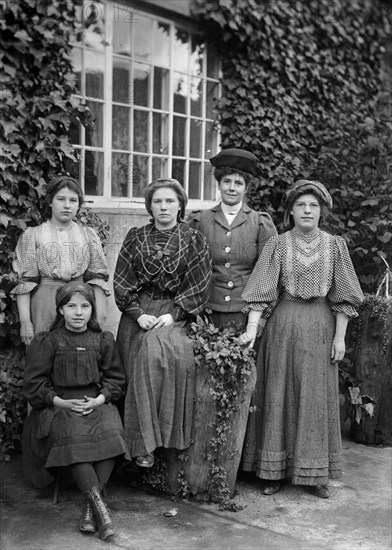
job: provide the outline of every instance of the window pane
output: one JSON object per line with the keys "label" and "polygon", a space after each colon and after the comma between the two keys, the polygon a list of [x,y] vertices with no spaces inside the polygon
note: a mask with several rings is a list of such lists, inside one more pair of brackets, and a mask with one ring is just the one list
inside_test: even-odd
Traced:
{"label": "window pane", "polygon": [[134,51],[135,57],[150,61],[152,56],[152,23],[151,19],[141,16],[140,13],[137,13],[137,17],[135,17],[134,22],[132,29],[134,32]]}
{"label": "window pane", "polygon": [[159,178],[162,178],[167,177],[167,159],[165,158],[161,158],[153,157],[152,162],[152,179],[153,181]]}
{"label": "window pane", "polygon": [[75,178],[81,185],[81,175],[82,177],[81,170],[82,163],[81,161],[82,151],[77,149],[76,153],[78,161],[74,161],[68,158],[65,159],[64,164],[66,171],[68,171],[71,177]]}
{"label": "window pane", "polygon": [[173,68],[178,71],[182,71],[187,72],[189,63],[189,33],[181,29],[175,28],[175,37],[173,47]]}
{"label": "window pane", "polygon": [[202,158],[201,149],[202,125],[202,123],[200,120],[191,119],[190,124],[190,157]]}
{"label": "window pane", "polygon": [[153,153],[164,154],[168,154],[168,115],[162,115],[157,113],[153,113]]}
{"label": "window pane", "polygon": [[202,95],[203,91],[202,87],[203,83],[200,78],[191,78],[191,88],[190,92],[191,100],[191,115],[196,116],[202,116]]}
{"label": "window pane", "polygon": [[212,44],[208,44],[207,51],[207,77],[218,79],[219,77],[219,58],[216,50],[213,46]]}
{"label": "window pane", "polygon": [[112,196],[121,197],[128,197],[128,179],[129,181],[130,155],[123,153],[113,153],[112,158],[111,174],[112,182]]}
{"label": "window pane", "polygon": [[205,138],[205,151],[204,158],[211,158],[216,153],[217,145],[218,134],[214,123],[206,121]]}
{"label": "window pane", "polygon": [[113,149],[124,150],[129,150],[130,146],[129,123],[129,108],[125,107],[113,106],[112,113],[112,145]]}
{"label": "window pane", "polygon": [[207,79],[206,96],[206,118],[214,118],[213,108],[215,108],[218,98],[219,89],[219,85],[217,82],[209,81]]}
{"label": "window pane", "polygon": [[213,177],[214,167],[209,163],[204,163],[204,172],[203,185],[204,193],[203,200],[216,200],[216,182],[214,176]]}
{"label": "window pane", "polygon": [[157,109],[168,110],[169,108],[169,71],[165,69],[154,67],[154,90],[153,107]]}
{"label": "window pane", "polygon": [[85,173],[84,177],[85,185],[85,195],[103,196],[103,178],[104,172],[103,165],[103,153],[95,151],[91,151],[85,150]]}
{"label": "window pane", "polygon": [[148,152],[148,114],[147,112],[135,110],[134,113],[134,150],[141,152]]}
{"label": "window pane", "polygon": [[113,101],[123,103],[128,103],[128,104],[133,102],[133,92],[130,80],[130,62],[117,58],[113,58],[113,84],[112,97]]}
{"label": "window pane", "polygon": [[185,114],[187,106],[188,84],[188,76],[184,74],[174,73],[173,78],[174,104],[173,108],[175,112],[181,113]]}
{"label": "window pane", "polygon": [[72,59],[73,73],[75,74],[76,78],[76,92],[77,94],[81,94],[81,86],[82,64],[82,50],[78,48],[74,47],[72,50]]}
{"label": "window pane", "polygon": [[90,109],[91,117],[93,121],[93,127],[90,126],[86,128],[86,145],[96,147],[103,147],[103,104],[91,101],[87,101],[87,105]]}
{"label": "window pane", "polygon": [[201,199],[201,163],[191,162],[189,164],[189,184],[188,195],[190,199]]}
{"label": "window pane", "polygon": [[104,24],[105,20],[104,5],[100,2],[89,1],[83,5],[83,23],[85,27],[83,35],[84,45],[97,51],[104,51],[105,45],[105,28]]}
{"label": "window pane", "polygon": [[154,64],[162,66],[168,67],[170,62],[170,26],[161,22],[155,21],[153,22],[154,36]]}
{"label": "window pane", "polygon": [[145,64],[135,63],[134,68],[134,101],[135,105],[148,106],[149,102],[148,100],[149,92],[149,80],[151,72],[151,67]]}
{"label": "window pane", "polygon": [[[71,117],[71,124],[68,133],[70,142],[75,145],[80,145],[81,143],[81,131],[82,127],[80,121],[78,117],[72,114]],[[76,108],[79,103],[78,99],[73,99],[73,102]]]}
{"label": "window pane", "polygon": [[84,64],[85,62],[86,81],[85,88],[82,92],[84,96],[100,99],[104,99],[104,75],[103,71],[104,63],[104,56],[95,52],[85,51]]}
{"label": "window pane", "polygon": [[185,156],[185,137],[186,123],[186,119],[182,117],[173,117],[173,155],[180,156]]}
{"label": "window pane", "polygon": [[173,159],[172,164],[172,178],[177,179],[183,186],[185,171],[185,161],[183,160],[177,159]]}
{"label": "window pane", "polygon": [[148,179],[148,158],[136,155],[133,155],[133,191],[132,195],[135,197],[144,197],[144,191],[149,182]]}
{"label": "window pane", "polygon": [[111,16],[113,23],[113,52],[116,53],[126,55],[130,55],[131,51],[131,34],[132,14],[129,10],[120,8],[117,2],[109,6],[109,10],[112,12]]}
{"label": "window pane", "polygon": [[192,50],[190,60],[190,72],[196,75],[203,75],[203,67],[204,57],[205,45],[200,43],[200,38],[192,35]]}

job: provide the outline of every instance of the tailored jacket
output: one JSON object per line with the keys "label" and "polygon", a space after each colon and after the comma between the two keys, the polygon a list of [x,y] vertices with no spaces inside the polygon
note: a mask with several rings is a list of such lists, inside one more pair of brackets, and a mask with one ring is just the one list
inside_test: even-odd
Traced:
{"label": "tailored jacket", "polygon": [[206,236],[209,246],[213,264],[213,278],[211,295],[207,307],[214,311],[229,313],[238,312],[246,305],[241,299],[241,295],[251,273],[265,244],[270,237],[277,235],[275,226],[269,214],[254,211],[244,203],[230,227],[225,217],[220,203],[211,209],[203,211],[199,210],[191,212],[187,221],[191,226],[201,231]]}

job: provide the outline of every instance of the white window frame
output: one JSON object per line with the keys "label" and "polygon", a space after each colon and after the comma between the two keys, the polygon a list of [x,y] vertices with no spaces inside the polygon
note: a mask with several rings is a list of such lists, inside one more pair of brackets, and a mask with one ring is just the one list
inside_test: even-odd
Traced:
{"label": "white window frame", "polygon": [[[123,152],[112,147],[112,107],[120,102],[112,99],[113,79],[113,53],[112,38],[113,28],[110,11],[115,7],[129,10],[130,16],[139,14],[144,16],[151,17],[169,26],[171,35],[171,48],[173,49],[174,41],[173,36],[176,27],[194,35],[197,34],[196,25],[184,23],[175,18],[169,19],[144,10],[140,10],[132,3],[126,4],[103,0],[96,2],[87,0],[86,4],[96,4],[103,10],[105,22],[104,26],[106,43],[104,56],[105,60],[103,80],[104,90],[102,100],[82,94],[75,94],[74,100],[83,102],[91,100],[103,105],[103,140],[102,147],[85,146],[85,129],[81,125],[82,139],[83,145],[74,144],[75,150],[80,151],[81,158],[80,162],[84,165],[84,151],[89,150],[102,152],[104,168],[103,181],[103,196],[91,195],[85,195],[85,203],[94,208],[139,208],[144,205],[144,197],[125,197],[111,196],[111,188],[112,152]],[[205,146],[205,125],[212,120],[206,118],[206,102],[202,101],[202,112],[200,117],[192,115],[190,109],[190,93],[186,97],[187,105],[186,114],[174,112],[173,105],[173,75],[175,69],[171,63],[169,70],[169,81],[170,85],[168,110],[160,110],[150,106],[145,107],[137,106],[137,110],[144,110],[149,113],[148,124],[148,150],[147,154],[150,172],[153,157],[159,157],[158,153],[153,153],[152,142],[153,137],[152,126],[152,114],[160,111],[164,114],[168,113],[168,155],[162,155],[168,162],[167,171],[171,175],[173,156],[173,121],[175,116],[184,116],[187,125],[191,125],[191,120],[201,120],[203,125],[201,151],[204,155]],[[184,188],[188,192],[189,163],[193,160],[203,163],[208,159],[190,157],[189,143],[185,143],[185,155],[181,157],[175,157],[185,161],[185,174]],[[216,204],[218,195],[216,189],[214,200],[190,199],[188,203],[188,208],[208,208]],[[202,75],[192,75],[201,79],[203,83],[203,91],[206,95],[208,82],[216,82],[220,88],[221,73],[217,78],[207,77],[205,61]],[[140,152],[134,152],[133,143],[133,134],[131,130],[129,137],[130,142],[128,154],[133,153],[143,156]],[[220,141],[220,132],[219,125],[215,122],[217,126],[217,150],[210,155],[217,154]],[[82,69],[81,74],[81,91],[86,90],[84,79],[86,74]],[[149,78],[149,94],[152,94],[153,79]],[[130,113],[135,109],[133,102],[130,106]],[[154,59],[149,63],[154,69]],[[190,80],[193,76],[187,72],[187,76]],[[86,50],[95,51],[83,45]],[[188,130],[185,136],[189,136]]]}

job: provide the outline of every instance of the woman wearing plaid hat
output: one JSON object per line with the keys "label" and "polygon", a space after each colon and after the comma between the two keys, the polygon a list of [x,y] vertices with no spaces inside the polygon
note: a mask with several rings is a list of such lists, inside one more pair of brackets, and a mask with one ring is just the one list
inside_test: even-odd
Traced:
{"label": "woman wearing plaid hat", "polygon": [[329,498],[328,479],[341,477],[341,443],[338,395],[338,361],[343,359],[345,352],[345,335],[348,320],[358,315],[356,310],[364,298],[343,238],[322,231],[318,226],[332,206],[332,199],[324,185],[317,181],[299,180],[289,187],[285,196],[285,218],[286,232],[269,240],[262,253],[243,293],[243,298],[248,305],[250,325],[242,340],[252,345],[256,336],[255,325],[261,317],[268,319],[262,335],[257,362],[257,381],[254,404],[258,408],[250,417],[243,455],[243,469],[255,470],[257,476],[266,482],[264,493],[270,495],[279,491],[282,479],[289,478],[293,484],[311,486],[318,497]]}

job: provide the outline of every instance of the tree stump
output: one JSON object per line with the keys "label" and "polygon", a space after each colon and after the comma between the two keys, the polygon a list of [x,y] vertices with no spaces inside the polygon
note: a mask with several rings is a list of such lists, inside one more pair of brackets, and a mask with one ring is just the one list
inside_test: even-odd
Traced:
{"label": "tree stump", "polygon": [[[183,453],[173,450],[167,450],[164,454],[167,467],[166,472],[167,478],[167,490],[172,494],[180,489],[180,478],[186,482],[187,492],[198,500],[208,501],[215,500],[209,489],[210,479],[209,471],[211,463],[207,458],[207,454],[212,452],[210,446],[210,441],[214,434],[214,423],[216,411],[216,404],[211,394],[212,381],[209,372],[199,366],[196,371],[196,391],[192,432],[192,445]],[[224,458],[221,464],[225,469],[227,474],[226,480],[230,491],[230,498],[234,495],[235,485],[246,429],[251,397],[256,381],[256,371],[254,367],[247,381],[238,393],[238,409],[233,416],[231,429],[227,436],[227,441],[223,451]]]}
{"label": "tree stump", "polygon": [[375,409],[373,417],[363,415],[360,424],[352,421],[351,435],[355,441],[359,443],[392,445],[392,302],[392,298],[385,298],[370,296],[366,300],[361,310],[356,337],[355,374],[356,379],[363,395],[367,394],[375,400]]}

